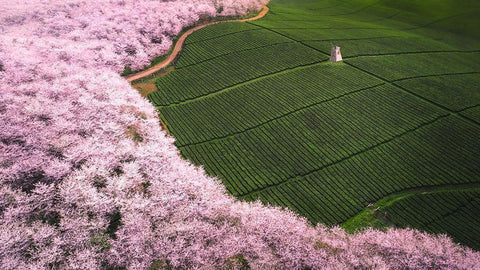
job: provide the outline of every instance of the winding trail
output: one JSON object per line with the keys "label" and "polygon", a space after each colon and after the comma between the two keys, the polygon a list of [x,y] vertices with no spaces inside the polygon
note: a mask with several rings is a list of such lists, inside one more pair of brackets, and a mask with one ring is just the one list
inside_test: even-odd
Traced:
{"label": "winding trail", "polygon": [[228,20],[222,21],[212,22],[197,26],[189,30],[182,34],[175,44],[175,45],[170,55],[163,61],[145,70],[125,77],[127,81],[132,82],[149,76],[161,70],[169,65],[176,59],[178,55],[181,51],[185,42],[186,38],[193,33],[205,27],[221,23],[232,22],[245,22],[257,20],[262,18],[268,13],[269,9],[267,6],[264,6],[261,12],[260,12],[255,16],[250,18],[235,20]]}

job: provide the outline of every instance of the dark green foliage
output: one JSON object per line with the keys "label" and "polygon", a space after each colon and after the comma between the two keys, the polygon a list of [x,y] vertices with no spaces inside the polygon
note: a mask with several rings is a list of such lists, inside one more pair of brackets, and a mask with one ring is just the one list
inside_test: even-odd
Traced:
{"label": "dark green foliage", "polygon": [[220,35],[227,35],[240,32],[253,30],[255,29],[259,29],[259,27],[250,24],[235,22],[229,23],[221,23],[217,25],[207,27],[195,32],[190,36],[188,38],[185,42],[185,44],[189,44],[197,42],[211,39],[216,38]]}
{"label": "dark green foliage", "polygon": [[148,95],[148,98],[156,105],[162,106],[200,97],[217,92],[240,83],[273,73],[303,65],[311,64],[326,60],[326,56],[312,49],[307,48],[302,45],[294,43],[283,43],[251,51],[245,51],[233,54],[222,56],[206,62],[184,68],[165,76],[158,80],[157,85],[158,90]]}
{"label": "dark green foliage", "polygon": [[106,187],[106,178],[102,176],[98,175],[97,174],[94,178],[93,182],[93,186],[95,186],[99,191],[102,188]]}
{"label": "dark green foliage", "polygon": [[475,156],[480,150],[477,142],[470,140],[475,133],[480,132],[480,128],[473,128],[469,122],[458,120],[452,117],[441,119],[432,124],[419,129],[399,138],[386,143],[319,170],[310,172],[303,177],[287,179],[284,184],[278,185],[249,196],[252,200],[258,196],[264,201],[274,202],[279,205],[288,205],[290,208],[305,214],[312,221],[321,221],[330,224],[338,224],[353,216],[369,204],[374,202],[389,194],[410,188],[455,183],[468,183],[477,178],[480,173],[478,166],[480,158]]}
{"label": "dark green foliage", "polygon": [[400,227],[413,227],[433,233],[445,233],[451,235],[456,241],[464,243],[475,249],[480,250],[480,210],[480,191],[445,192],[412,196],[402,200],[386,208],[382,211],[383,215],[393,224]]}
{"label": "dark green foliage", "polygon": [[479,124],[480,124],[480,106],[476,106],[478,107],[471,108],[461,113],[461,115],[463,115],[474,121]]}
{"label": "dark green foliage", "polygon": [[125,173],[124,172],[124,171],[122,167],[120,166],[116,166],[113,171],[112,170],[111,176],[119,176]]}
{"label": "dark green foliage", "polygon": [[440,1],[436,0],[410,1],[412,0],[388,0],[381,1],[370,10],[380,15],[376,7],[390,8],[396,10],[401,10],[403,14],[394,18],[398,19],[407,23],[416,22],[422,25],[428,24],[429,28],[437,29],[468,36],[480,37],[478,30],[478,25],[480,25],[480,19],[478,15],[478,10],[480,10],[480,2],[473,0],[444,0]]}
{"label": "dark green foliage", "polygon": [[58,227],[60,223],[61,217],[60,213],[57,211],[47,211],[43,210],[33,215],[29,218],[29,222],[40,221],[47,224]]}
{"label": "dark green foliage", "polygon": [[127,267],[123,266],[111,265],[108,261],[104,260],[106,261],[102,261],[102,265],[101,269],[110,270],[127,270]]}
{"label": "dark green foliage", "polygon": [[13,136],[9,137],[4,137],[0,138],[0,142],[8,146],[11,145],[25,146],[26,141],[25,140],[22,136]]}
{"label": "dark green foliage", "polygon": [[[247,50],[252,50],[281,43],[287,43],[292,41],[282,36],[265,29],[259,28],[248,30],[246,30],[229,34],[225,34],[222,36],[192,43],[186,45],[179,59],[175,65],[177,69],[204,61],[211,60],[220,56]],[[222,26],[221,25],[210,26],[213,28]]]}
{"label": "dark green foliage", "polygon": [[51,145],[48,150],[47,153],[50,155],[59,159],[63,159],[64,157],[62,149],[59,148],[52,145]]}
{"label": "dark green foliage", "polygon": [[56,226],[58,227],[60,223],[61,217],[60,213],[57,211],[50,211],[44,215],[42,220],[50,225]]}
{"label": "dark green foliage", "polygon": [[145,189],[146,189],[152,185],[152,183],[150,182],[142,182],[141,185],[142,188]]}
{"label": "dark green foliage", "polygon": [[106,232],[112,239],[116,239],[116,235],[115,234],[118,229],[122,224],[121,218],[121,214],[119,209],[117,209],[112,212],[112,213],[109,214],[109,224],[107,228]]}
{"label": "dark green foliage", "polygon": [[121,76],[127,76],[136,72],[132,71],[132,70],[130,66],[125,66],[125,67],[122,73],[121,72]]}
{"label": "dark green foliage", "polygon": [[[382,86],[355,93],[301,110],[249,130],[224,138],[180,148],[183,154],[197,164],[204,164],[207,172],[220,175],[228,190],[235,195],[245,195],[255,190],[274,185],[321,168],[381,143],[407,131],[429,122],[441,115],[440,111],[433,106],[420,102],[408,95],[391,87]],[[312,126],[312,115],[316,117],[318,125]],[[222,162],[223,166],[218,166],[218,161]],[[405,106],[397,106],[398,102]]]}
{"label": "dark green foliage", "polygon": [[37,116],[37,119],[42,122],[43,122],[47,125],[48,125],[50,120],[51,120],[50,116],[49,116],[45,114],[41,114]]}
{"label": "dark green foliage", "polygon": [[405,88],[454,111],[458,111],[480,104],[480,71],[479,73],[469,74],[456,74],[448,76],[439,76],[415,78],[396,82],[396,84]]}
{"label": "dark green foliage", "polygon": [[361,72],[345,65],[333,65],[323,63],[318,65],[265,77],[257,81],[230,88],[226,91],[203,98],[196,99],[178,106],[163,107],[159,109],[162,115],[167,119],[172,119],[176,121],[169,121],[169,130],[177,136],[177,145],[185,145],[213,139],[241,132],[304,108],[356,91],[374,86],[383,82],[371,76],[366,76]]}
{"label": "dark green foliage", "polygon": [[31,193],[37,184],[41,183],[44,184],[48,184],[52,183],[54,179],[45,175],[45,172],[41,170],[33,170],[31,171],[25,172],[18,175],[18,177],[14,179],[11,183],[11,187],[14,189],[20,189],[24,192],[29,193]]}
{"label": "dark green foliage", "polygon": [[[405,0],[395,1],[276,0],[269,2],[270,12],[264,19],[248,23],[227,23],[205,28],[191,36],[177,64],[178,69],[157,81],[158,90],[148,97],[158,108],[161,116],[174,136],[183,156],[204,167],[209,174],[219,176],[230,193],[244,200],[261,200],[267,203],[289,208],[305,216],[313,223],[339,224],[356,215],[369,204],[379,200],[390,194],[414,188],[449,184],[479,182],[480,147],[478,137],[480,133],[480,109],[479,105],[480,40],[475,38],[479,30],[466,20],[478,21],[470,14],[479,10],[477,4],[464,14],[448,0],[423,3]],[[327,63],[332,44],[340,46],[344,57],[344,63]],[[459,235],[474,223],[467,222],[459,227]],[[474,217],[475,209],[465,208],[465,216]],[[458,241],[471,245],[471,241],[458,237]]]}
{"label": "dark green foliage", "polygon": [[346,61],[354,66],[371,73],[373,73],[387,80],[396,80],[421,76],[427,76],[471,72],[476,72],[480,70],[480,52],[475,53],[424,53],[414,54],[396,55],[364,57],[353,58]]}
{"label": "dark green foliage", "polygon": [[231,270],[236,269],[243,270],[247,270],[251,269],[251,268],[248,262],[245,257],[241,254],[237,254],[228,258],[225,264],[226,269]]}

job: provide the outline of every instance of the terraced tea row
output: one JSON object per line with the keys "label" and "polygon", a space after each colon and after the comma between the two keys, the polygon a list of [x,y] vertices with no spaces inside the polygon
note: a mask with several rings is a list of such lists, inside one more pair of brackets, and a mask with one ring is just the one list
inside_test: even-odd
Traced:
{"label": "terraced tea row", "polygon": [[433,76],[408,79],[396,82],[394,83],[406,89],[426,98],[447,108],[453,111],[460,111],[470,107],[476,106],[480,104],[480,72],[477,72],[469,74],[454,74],[442,76]]}
{"label": "terraced tea row", "polygon": [[369,204],[373,203],[389,194],[410,188],[456,183],[480,182],[478,176],[480,172],[478,152],[480,148],[476,140],[472,140],[480,131],[479,127],[464,120],[451,116],[446,118],[439,119],[428,125],[419,128],[411,132],[406,132],[397,138],[391,140],[341,161],[318,169],[303,177],[291,178],[282,184],[269,187],[248,195],[243,199],[252,200],[258,198],[265,202],[288,207],[306,215],[310,220],[326,222],[330,224],[338,224],[353,216]]}
{"label": "terraced tea row", "polygon": [[[184,47],[184,51],[181,55],[175,66],[181,68],[229,54],[241,51],[257,49],[282,43],[287,43],[292,41],[282,36],[267,30],[259,28],[254,30],[237,32],[228,35],[224,35],[206,40],[188,44]],[[231,23],[234,24],[241,24],[239,23]]]}
{"label": "terraced tea row", "polygon": [[218,38],[224,36],[230,35],[236,33],[244,32],[262,29],[252,24],[236,22],[232,22],[230,23],[222,23],[214,25],[201,29],[189,36],[185,43],[186,45],[194,43]]}
{"label": "terraced tea row", "polygon": [[167,75],[157,82],[158,91],[149,95],[149,100],[158,106],[163,106],[196,98],[216,92],[221,90],[265,75],[300,66],[325,61],[328,57],[319,52],[296,43],[285,43],[271,46],[267,48],[261,48],[257,50],[245,51],[234,54],[219,57],[207,62],[204,62],[194,66],[187,67]]}
{"label": "terraced tea row", "polygon": [[[289,178],[304,174],[342,159],[390,139],[404,132],[425,124],[442,115],[440,110],[391,87],[382,86],[351,94],[301,110],[258,127],[226,138],[191,146],[181,147],[182,154],[190,158],[197,164],[203,164],[208,172],[220,176],[230,192],[236,195],[244,195],[259,189],[282,182]],[[243,171],[250,172],[247,176]]]}
{"label": "terraced tea row", "polygon": [[427,51],[454,51],[459,50],[455,47],[444,43],[429,39],[416,36],[417,35],[404,35],[406,36],[392,37],[381,37],[358,40],[334,40],[336,39],[325,41],[306,41],[305,43],[324,52],[329,52],[332,43],[341,44],[342,48],[342,56],[345,58],[369,55],[382,55],[406,53],[419,53]]}
{"label": "terraced tea row", "polygon": [[470,191],[454,192],[445,192],[430,194],[412,196],[395,203],[382,211],[383,218],[399,227],[413,227],[433,233],[445,233],[451,236],[458,242],[466,243],[476,249],[480,249],[480,189]]}
{"label": "terraced tea row", "polygon": [[333,65],[326,63],[322,63],[307,67],[303,67],[285,72],[276,74],[230,88],[226,91],[178,105],[158,108],[163,118],[168,121],[169,130],[175,134],[179,146],[207,141],[244,131],[291,113],[352,92],[378,85],[384,82],[371,76],[366,76],[361,72],[345,65]]}
{"label": "terraced tea row", "polygon": [[469,109],[464,112],[461,113],[461,115],[463,115],[474,121],[479,124],[480,124],[480,105]]}
{"label": "terraced tea row", "polygon": [[346,60],[348,63],[365,71],[372,73],[389,81],[422,76],[429,76],[447,74],[474,72],[480,72],[480,52],[478,53],[424,53],[400,55],[396,55],[365,57],[360,57]]}
{"label": "terraced tea row", "polygon": [[[447,20],[470,18],[455,7],[451,11],[418,15],[403,7],[398,9],[398,1],[389,0],[369,2],[352,0],[344,1],[274,0],[269,4],[270,12],[264,19],[246,24],[226,24],[209,27],[192,35],[176,65],[177,70],[157,81],[158,91],[148,97],[158,108],[161,118],[174,136],[183,156],[204,167],[208,173],[219,177],[231,193],[244,200],[260,199],[267,203],[291,208],[315,223],[339,224],[354,216],[370,203],[375,202],[387,195],[411,188],[458,183],[480,182],[480,142],[480,99],[479,94],[480,42],[442,24]],[[332,44],[341,46],[345,63],[325,63]],[[411,10],[426,7],[422,1]],[[467,28],[466,32],[473,33],[476,28]]]}

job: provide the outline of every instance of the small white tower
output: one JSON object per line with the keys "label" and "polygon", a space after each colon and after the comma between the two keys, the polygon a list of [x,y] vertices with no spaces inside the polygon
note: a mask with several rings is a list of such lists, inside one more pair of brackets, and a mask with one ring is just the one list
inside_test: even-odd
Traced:
{"label": "small white tower", "polygon": [[342,57],[340,51],[340,47],[338,46],[333,46],[331,50],[331,52],[330,61],[335,63],[338,62],[342,61]]}

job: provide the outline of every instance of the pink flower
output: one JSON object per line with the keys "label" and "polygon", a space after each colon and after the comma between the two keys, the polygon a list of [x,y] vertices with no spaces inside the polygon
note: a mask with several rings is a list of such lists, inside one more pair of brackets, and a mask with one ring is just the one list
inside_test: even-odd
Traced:
{"label": "pink flower", "polygon": [[250,9],[260,9],[265,0],[183,0],[169,1],[147,0],[69,0],[33,1],[13,0],[0,4],[0,197],[0,264],[3,269],[45,269],[50,268],[87,269],[101,269],[109,266],[145,269],[151,266],[170,266],[180,268],[213,268],[249,266],[256,269],[287,268],[299,269],[308,267],[328,269],[349,268],[421,268],[466,269],[475,268],[480,262],[480,254],[455,244],[446,236],[432,236],[412,230],[366,231],[351,236],[339,228],[312,227],[302,218],[289,211],[253,203],[238,202],[226,194],[220,182],[207,176],[203,170],[180,158],[172,139],[161,130],[155,109],[134,90],[119,74],[126,66],[139,70],[154,57],[165,53],[172,45],[172,38],[185,27],[192,25],[204,14],[211,16],[243,14]]}

